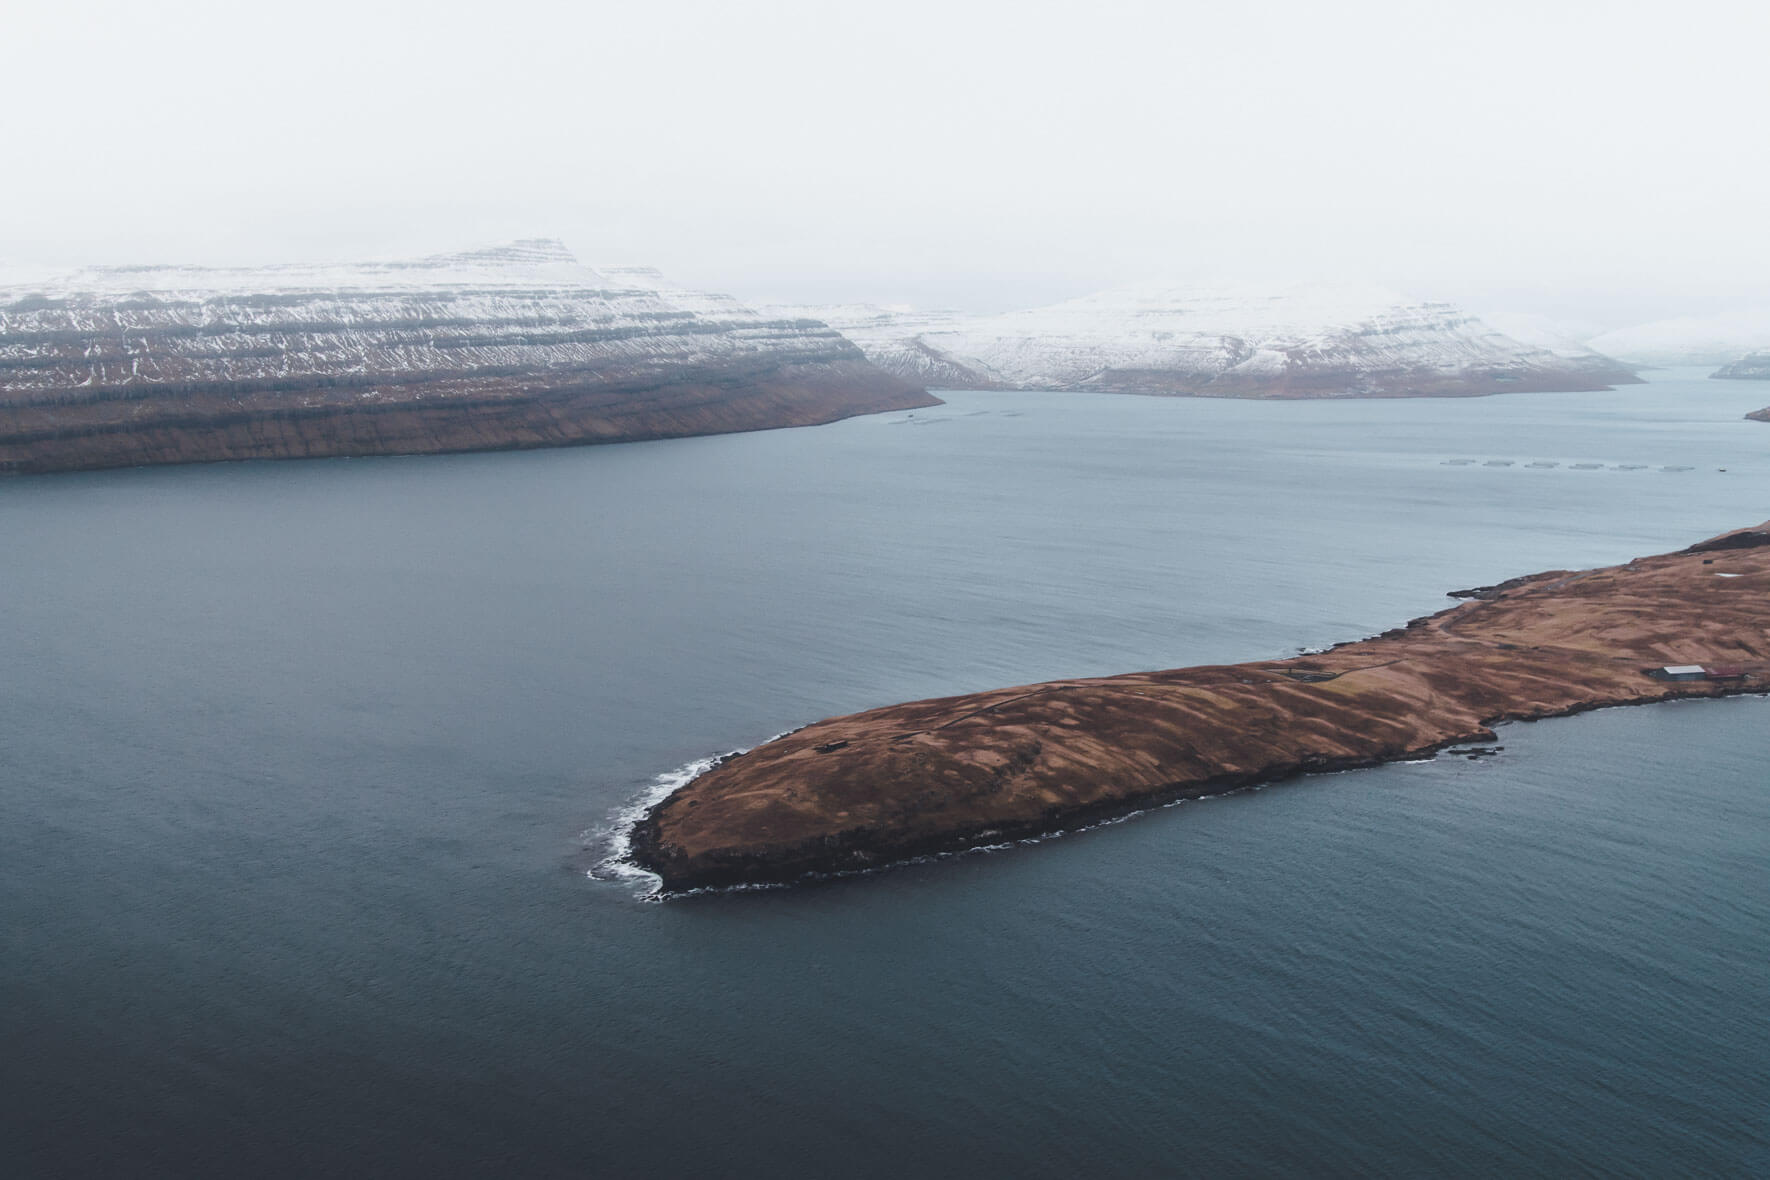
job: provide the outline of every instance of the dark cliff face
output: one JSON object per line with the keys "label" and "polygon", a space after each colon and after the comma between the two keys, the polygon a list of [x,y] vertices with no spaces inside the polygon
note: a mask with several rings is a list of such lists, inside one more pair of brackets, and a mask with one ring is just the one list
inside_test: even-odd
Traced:
{"label": "dark cliff face", "polygon": [[670,288],[655,272],[582,268],[556,243],[540,241],[464,255],[349,267],[248,270],[134,269],[86,271],[35,288],[0,290],[0,471],[25,472],[228,459],[414,453],[551,446],[807,425],[883,410],[937,404],[920,387],[877,369],[842,335],[820,324],[766,318],[725,297]]}

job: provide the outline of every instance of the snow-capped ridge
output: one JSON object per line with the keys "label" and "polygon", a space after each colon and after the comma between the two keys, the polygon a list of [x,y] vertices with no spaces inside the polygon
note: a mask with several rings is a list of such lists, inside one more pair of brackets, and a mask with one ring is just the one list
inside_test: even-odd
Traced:
{"label": "snow-capped ridge", "polygon": [[996,315],[968,316],[951,313],[900,313],[864,306],[795,309],[829,322],[856,341],[877,365],[933,385],[1216,395],[1310,397],[1480,393],[1529,388],[1591,389],[1635,379],[1625,367],[1566,340],[1549,347],[1518,341],[1451,303],[1415,299],[1375,286],[1292,283],[1268,285],[1155,280],[1099,291],[1049,305]]}

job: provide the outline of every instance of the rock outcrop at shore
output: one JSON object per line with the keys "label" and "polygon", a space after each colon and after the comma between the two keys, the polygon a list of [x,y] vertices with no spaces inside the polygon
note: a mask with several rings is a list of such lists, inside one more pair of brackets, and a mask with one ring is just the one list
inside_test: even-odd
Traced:
{"label": "rock outcrop at shore", "polygon": [[1109,290],[1057,304],[990,317],[852,305],[793,308],[789,313],[820,318],[856,341],[876,365],[934,388],[1064,390],[1257,398],[1467,396],[1500,393],[1598,390],[1639,381],[1630,368],[1575,343],[1534,334],[1531,341],[1519,340],[1448,304],[1411,300],[1386,291],[1308,286],[1265,288],[1161,284]]}
{"label": "rock outcrop at shore", "polygon": [[559,242],[536,239],[487,250],[401,262],[243,269],[99,268],[0,289],[0,472],[32,472],[197,461],[510,449],[659,438],[823,423],[859,414],[939,404],[919,384],[884,373],[839,333],[820,323],[766,317],[728,298],[672,287],[655,270],[581,267]]}
{"label": "rock outcrop at shore", "polygon": [[[1493,741],[1495,722],[1548,717],[1613,705],[1770,690],[1770,522],[1673,553],[1583,572],[1552,571],[1462,593],[1470,601],[1377,637],[1297,658],[1047,683],[893,706],[819,722],[724,762],[653,807],[632,832],[633,857],[671,890],[792,881],[815,874],[872,868],[914,857],[1055,832],[1176,799],[1206,796],[1301,773],[1360,767],[1429,754],[1456,743]],[[1723,679],[1669,680],[1648,674],[1664,666],[1701,664]]]}

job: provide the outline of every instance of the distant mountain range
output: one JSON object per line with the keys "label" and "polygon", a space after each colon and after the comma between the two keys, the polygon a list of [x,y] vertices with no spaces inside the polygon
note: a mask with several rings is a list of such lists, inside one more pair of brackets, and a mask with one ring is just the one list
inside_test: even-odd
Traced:
{"label": "distant mountain range", "polygon": [[[1718,366],[1709,376],[1729,380],[1770,380],[1770,307],[1736,309],[1711,315],[1669,318],[1609,332],[1592,339],[1591,345],[1643,366]],[[1745,415],[1751,419],[1770,422],[1770,407]]]}
{"label": "distant mountain range", "polygon": [[1630,368],[1569,339],[1520,340],[1449,304],[1417,301],[1378,289],[1301,286],[1272,288],[1154,283],[1110,290],[1043,307],[991,316],[858,305],[777,308],[778,314],[819,319],[844,333],[884,370],[935,388],[1015,388],[1270,398],[1461,396],[1508,392],[1596,390],[1639,380]]}
{"label": "distant mountain range", "polygon": [[410,260],[331,266],[97,268],[33,277],[0,288],[0,471],[22,472],[211,460],[511,449],[726,432],[825,422],[857,414],[938,404],[918,383],[885,373],[838,333],[820,323],[766,317],[728,297],[680,289],[651,269],[584,267],[556,240],[530,240],[485,250]]}
{"label": "distant mountain range", "polygon": [[1590,339],[1589,346],[1627,362],[1644,366],[1723,366],[1753,352],[1770,351],[1770,307],[1737,309],[1709,315],[1673,317],[1608,332]]}
{"label": "distant mountain range", "polygon": [[1712,376],[1724,379],[1743,379],[1770,380],[1770,349],[1740,357],[1716,371]]}
{"label": "distant mountain range", "polygon": [[852,415],[938,404],[926,388],[1063,390],[1263,398],[1394,397],[1593,390],[1637,382],[1636,364],[1721,364],[1717,377],[1770,378],[1770,310],[1656,322],[1582,341],[1544,319],[1507,315],[1478,317],[1454,306],[1359,286],[1144,283],[996,316],[855,304],[750,308],[728,297],[680,288],[649,268],[584,266],[557,240],[534,239],[476,251],[395,261],[246,268],[120,267],[0,276],[0,473],[206,460],[510,449],[737,431],[826,422]]}
{"label": "distant mountain range", "polygon": [[[1770,350],[1744,356],[1715,372],[1712,377],[1725,379],[1770,381]],[[1759,421],[1770,422],[1770,406],[1747,414],[1747,418]]]}

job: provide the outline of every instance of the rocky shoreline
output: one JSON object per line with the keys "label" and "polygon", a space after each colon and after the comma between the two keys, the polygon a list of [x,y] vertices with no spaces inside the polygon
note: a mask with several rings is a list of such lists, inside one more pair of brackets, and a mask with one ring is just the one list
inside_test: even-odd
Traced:
{"label": "rocky shoreline", "polygon": [[[1567,715],[1603,707],[1770,691],[1770,527],[1770,522],[1667,554],[1595,570],[1546,572],[1460,593],[1470,600],[1378,636],[1290,659],[1053,682],[899,705],[822,721],[721,763],[656,805],[634,826],[633,861],[661,878],[665,891],[780,883],[1071,830],[1179,799],[1203,797],[1303,774],[1353,769],[1433,754],[1454,745],[1493,741],[1492,724]],[[1668,665],[1705,665],[1714,679],[1672,680],[1649,675]]]}

